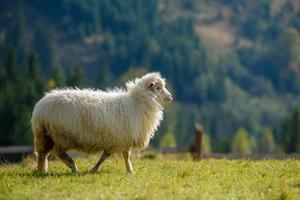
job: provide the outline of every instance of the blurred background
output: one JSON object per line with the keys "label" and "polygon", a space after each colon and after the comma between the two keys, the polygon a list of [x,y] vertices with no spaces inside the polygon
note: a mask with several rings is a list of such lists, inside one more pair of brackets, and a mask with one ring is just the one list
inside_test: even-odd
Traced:
{"label": "blurred background", "polygon": [[39,0],[0,0],[0,146],[17,145],[31,145],[33,141],[30,125],[31,113],[34,105],[45,92],[57,87],[90,87],[102,89],[109,87],[123,86],[127,80],[151,71],[158,71],[167,78],[167,86],[174,95],[174,102],[165,108],[165,119],[151,143],[151,147],[182,147],[190,145],[194,140],[194,124],[199,121],[204,128],[203,146],[204,152],[265,153],[291,153],[300,151],[300,117],[298,108],[300,96],[300,0],[153,0],[149,1],[133,0],[53,0],[49,1]]}

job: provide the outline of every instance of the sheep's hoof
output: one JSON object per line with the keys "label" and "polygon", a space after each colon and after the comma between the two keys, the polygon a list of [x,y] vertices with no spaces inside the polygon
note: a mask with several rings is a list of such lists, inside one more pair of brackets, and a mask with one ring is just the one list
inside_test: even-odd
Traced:
{"label": "sheep's hoof", "polygon": [[75,167],[71,169],[71,172],[75,173],[79,173],[79,171],[77,167]]}
{"label": "sheep's hoof", "polygon": [[90,170],[90,174],[91,172],[93,174],[98,172],[100,170],[98,169],[94,168]]}

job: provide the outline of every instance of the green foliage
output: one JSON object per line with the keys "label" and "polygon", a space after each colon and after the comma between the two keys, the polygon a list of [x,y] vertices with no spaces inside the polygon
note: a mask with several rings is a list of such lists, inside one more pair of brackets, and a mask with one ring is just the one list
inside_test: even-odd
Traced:
{"label": "green foliage", "polygon": [[67,83],[69,86],[78,87],[83,87],[85,84],[85,73],[81,66],[80,65],[76,65],[74,68],[72,73],[67,82]]}
{"label": "green foliage", "polygon": [[145,68],[139,67],[141,68],[129,68],[127,72],[122,75],[119,79],[121,84],[124,85],[128,80],[132,80],[136,78],[136,77],[140,77],[146,74],[147,72],[148,74],[148,70]]}
{"label": "green foliage", "polygon": [[37,58],[35,53],[33,52],[30,53],[28,60],[25,66],[21,69],[22,75],[18,74],[16,67],[14,64],[14,51],[10,50],[6,63],[4,67],[4,76],[7,79],[3,79],[3,84],[0,88],[0,118],[1,122],[0,135],[0,145],[21,144],[32,144],[32,134],[30,128],[30,120],[33,104],[39,99],[45,88],[45,82],[37,64]]}
{"label": "green foliage", "polygon": [[66,79],[65,81],[65,76],[63,70],[62,71],[61,67],[55,65],[52,69],[52,73],[50,81],[53,81],[53,83],[49,82],[49,88],[53,88],[52,89],[57,87],[61,87],[65,85]]}
{"label": "green foliage", "polygon": [[55,199],[300,199],[299,190],[300,166],[298,160],[267,160],[257,161],[247,160],[205,159],[199,162],[157,159],[153,160],[145,159],[133,159],[132,162],[135,169],[135,174],[127,174],[125,170],[124,160],[119,158],[110,159],[104,164],[99,173],[95,174],[89,174],[88,171],[92,163],[96,162],[98,158],[75,159],[81,173],[71,173],[61,161],[50,161],[50,168],[49,173],[41,173],[33,172],[36,166],[35,161],[27,160],[20,165],[4,165],[0,166],[0,200],[27,199],[37,200],[46,198],[50,200]]}
{"label": "green foliage", "polygon": [[274,153],[276,150],[276,144],[274,139],[273,134],[271,129],[264,129],[264,131],[263,131],[260,139],[259,140],[259,152],[264,153]]}
{"label": "green foliage", "polygon": [[27,64],[25,67],[23,72],[24,76],[19,77],[20,85],[15,85],[17,91],[21,91],[16,94],[15,99],[15,103],[13,104],[17,117],[14,125],[14,129],[13,136],[14,144],[22,145],[23,144],[32,144],[33,139],[30,126],[30,121],[32,109],[33,106],[41,96],[45,89],[45,80],[41,72],[37,63],[37,57],[35,52],[31,52],[29,56]]}
{"label": "green foliage", "polygon": [[252,152],[250,143],[249,136],[248,132],[243,128],[240,128],[236,133],[233,139],[232,146],[231,152],[232,151],[233,153],[237,153],[248,154]]}
{"label": "green foliage", "polygon": [[[191,0],[169,2],[164,0],[155,0],[145,3],[139,0],[125,1],[121,0],[85,1],[56,0],[45,2],[41,0],[21,1],[8,1],[0,6],[1,16],[0,55],[7,55],[10,48],[14,48],[14,59],[5,59],[0,68],[0,113],[7,118],[2,122],[14,121],[0,127],[0,131],[12,133],[14,128],[8,127],[20,117],[26,120],[33,105],[32,101],[43,94],[41,88],[48,90],[56,87],[71,86],[83,87],[90,86],[102,89],[112,87],[149,71],[160,71],[167,79],[176,102],[171,104],[165,111],[165,119],[152,143],[153,146],[158,146],[164,134],[172,127],[177,146],[187,146],[193,142],[194,126],[195,121],[200,120],[211,137],[213,151],[229,151],[234,131],[243,126],[250,132],[251,146],[255,146],[256,140],[265,127],[276,127],[291,107],[297,104],[300,96],[300,59],[299,14],[294,1],[271,1],[267,0],[253,2],[252,0],[236,1],[215,0],[211,2]],[[36,51],[39,62],[35,61],[38,69],[37,76],[43,77],[38,81],[29,81],[28,75],[24,67],[28,66],[27,58],[32,48]],[[16,111],[12,109],[18,103],[23,104],[23,108]],[[16,95],[15,90],[21,90],[22,95]],[[23,121],[20,126],[25,128],[27,121]],[[73,66],[79,62],[81,66]],[[7,139],[11,145],[12,139]],[[23,98],[15,96],[28,96]]]}
{"label": "green foliage", "polygon": [[283,122],[282,127],[281,136],[280,141],[287,153],[296,152],[300,152],[300,113],[299,108],[295,108],[294,110],[288,118]]}
{"label": "green foliage", "polygon": [[2,83],[0,86],[0,109],[1,107],[0,114],[0,120],[2,125],[0,127],[0,144],[3,145],[11,144],[13,142],[13,138],[14,128],[12,125],[16,120],[16,115],[13,105],[14,107],[14,101],[15,97],[13,81],[17,80],[16,79],[15,66],[15,51],[11,48],[8,53],[6,61],[3,67],[1,65],[2,71],[2,76],[3,76],[1,81]]}
{"label": "green foliage", "polygon": [[167,131],[160,141],[160,147],[176,147],[176,141],[174,135],[174,126],[170,125],[167,130]]}
{"label": "green foliage", "polygon": [[111,75],[111,74],[108,67],[107,58],[105,57],[109,56],[105,53],[103,53],[99,55],[100,60],[100,64],[98,73],[98,77],[96,78],[95,83],[96,87],[103,88],[108,86],[112,80]]}
{"label": "green foliage", "polygon": [[9,32],[6,39],[6,43],[9,49],[10,48],[14,48],[15,54],[16,59],[15,60],[16,64],[19,65],[26,61],[26,57],[28,44],[27,36],[26,34],[27,30],[26,26],[27,26],[25,9],[25,5],[23,1],[21,0],[16,1],[18,2],[14,2],[16,10],[15,11],[13,20],[11,28],[8,30]]}
{"label": "green foliage", "polygon": [[205,153],[211,153],[211,141],[209,135],[206,133],[204,133],[202,137],[203,137],[202,140],[202,152]]}
{"label": "green foliage", "polygon": [[12,81],[15,80],[16,76],[16,72],[15,69],[16,71],[15,67],[16,69],[15,62],[15,50],[13,49],[9,49],[5,64],[4,65],[3,79],[5,79],[8,83],[8,81]]}
{"label": "green foliage", "polygon": [[51,70],[52,67],[55,62],[54,58],[55,48],[55,43],[53,34],[53,30],[49,27],[48,26],[46,30],[42,25],[43,24],[38,23],[33,33],[33,38],[32,45],[35,50],[38,54],[41,62],[43,72],[47,74],[50,74]]}

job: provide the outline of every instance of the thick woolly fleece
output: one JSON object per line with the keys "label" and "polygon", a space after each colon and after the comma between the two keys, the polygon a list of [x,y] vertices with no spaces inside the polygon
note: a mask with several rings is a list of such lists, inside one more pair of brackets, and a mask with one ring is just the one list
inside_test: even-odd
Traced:
{"label": "thick woolly fleece", "polygon": [[45,96],[35,105],[31,120],[33,133],[35,137],[35,150],[38,151],[44,147],[39,145],[46,145],[38,140],[48,135],[53,141],[54,145],[58,145],[66,150],[73,149],[89,153],[98,152],[103,150],[110,153],[121,152],[133,148],[144,148],[148,146],[150,139],[154,134],[163,118],[162,106],[156,99],[154,94],[149,90],[148,85],[151,81],[160,82],[164,86],[166,81],[161,77],[159,73],[149,73],[142,77],[126,83],[126,89],[115,89],[106,91],[87,89],[82,90],[78,89],[57,89],[45,94]]}

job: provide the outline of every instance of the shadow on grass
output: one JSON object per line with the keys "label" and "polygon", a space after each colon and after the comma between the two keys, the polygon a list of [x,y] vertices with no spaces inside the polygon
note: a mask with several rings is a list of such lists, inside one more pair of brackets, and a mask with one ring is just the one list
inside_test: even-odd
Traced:
{"label": "shadow on grass", "polygon": [[58,177],[81,177],[91,175],[111,174],[114,173],[106,170],[100,171],[97,173],[90,173],[89,171],[75,172],[77,173],[71,172],[41,172],[34,170],[35,171],[21,172],[11,172],[5,173],[6,176],[10,176],[13,177],[17,176],[35,178],[41,179],[45,178],[54,177],[60,178]]}
{"label": "shadow on grass", "polygon": [[35,170],[35,171],[32,172],[27,174],[28,175],[30,175],[32,177],[39,178],[56,177],[79,177],[89,175],[91,175],[92,174],[88,172],[90,171],[78,172],[73,173],[75,172],[40,172]]}

